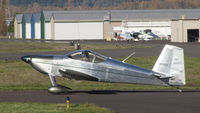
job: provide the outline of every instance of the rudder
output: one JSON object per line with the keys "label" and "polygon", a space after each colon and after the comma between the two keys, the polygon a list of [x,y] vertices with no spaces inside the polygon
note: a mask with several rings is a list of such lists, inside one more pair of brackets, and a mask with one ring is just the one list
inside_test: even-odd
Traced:
{"label": "rudder", "polygon": [[181,86],[186,84],[185,79],[184,59],[184,52],[182,48],[170,45],[165,45],[165,46],[162,51],[152,70],[153,71],[157,73],[162,78],[169,78],[169,85],[174,86]]}

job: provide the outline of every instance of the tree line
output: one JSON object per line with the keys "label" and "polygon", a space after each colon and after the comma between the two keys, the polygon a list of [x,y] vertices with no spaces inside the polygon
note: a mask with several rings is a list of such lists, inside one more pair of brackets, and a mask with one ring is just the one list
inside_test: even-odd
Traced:
{"label": "tree line", "polygon": [[79,9],[81,8],[86,9],[84,8],[93,9],[140,9],[138,8],[147,9],[160,9],[179,8],[200,8],[200,0],[10,0],[10,5],[19,6],[25,6],[30,7],[28,6],[35,4],[33,3],[37,3],[41,6],[51,6],[62,7],[66,8],[70,6],[73,9]]}
{"label": "tree line", "polygon": [[13,16],[17,13],[26,13],[39,12],[43,10],[115,10],[130,9],[128,10],[137,9],[176,9],[195,8],[200,8],[200,0],[6,0],[9,1],[8,10],[10,15]]}

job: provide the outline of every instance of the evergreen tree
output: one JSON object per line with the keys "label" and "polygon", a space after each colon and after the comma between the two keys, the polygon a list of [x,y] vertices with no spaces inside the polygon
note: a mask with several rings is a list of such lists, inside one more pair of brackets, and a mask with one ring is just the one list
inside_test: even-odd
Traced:
{"label": "evergreen tree", "polygon": [[[14,30],[14,22],[15,18],[13,18],[9,25],[8,30],[8,32],[12,32],[13,34]],[[16,17],[16,13],[15,16],[13,17]]]}

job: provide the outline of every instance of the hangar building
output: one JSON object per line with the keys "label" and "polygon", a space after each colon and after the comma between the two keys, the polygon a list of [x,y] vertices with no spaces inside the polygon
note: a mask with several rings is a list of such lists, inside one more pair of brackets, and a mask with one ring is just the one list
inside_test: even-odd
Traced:
{"label": "hangar building", "polygon": [[[70,40],[79,40],[83,39],[88,40],[98,39],[102,40],[104,36],[103,31],[104,22],[103,20],[104,14],[105,16],[107,12],[105,11],[98,11],[96,12],[92,11],[82,12],[78,11],[74,11],[74,12],[61,13],[57,13],[53,14],[51,18],[51,22],[53,27],[52,31],[54,32],[52,37],[53,37],[52,39],[60,40],[64,40],[68,38],[70,38]],[[88,18],[89,17],[91,18]]]}
{"label": "hangar building", "polygon": [[32,14],[23,14],[22,21],[22,38],[25,39],[31,39],[31,27],[32,29],[31,24],[31,18]]}
{"label": "hangar building", "polygon": [[102,40],[108,37],[113,38],[113,34],[116,32],[138,32],[147,29],[151,29],[153,33],[161,37],[166,37],[170,36],[172,42],[185,42],[198,41],[200,40],[199,36],[200,22],[200,9],[161,9],[159,10],[101,10],[79,11],[42,11],[41,13],[27,14],[20,14],[16,15],[15,22],[15,38],[33,39],[52,40]]}
{"label": "hangar building", "polygon": [[22,36],[22,18],[23,14],[17,14],[14,21],[14,37],[17,38],[21,38]]}

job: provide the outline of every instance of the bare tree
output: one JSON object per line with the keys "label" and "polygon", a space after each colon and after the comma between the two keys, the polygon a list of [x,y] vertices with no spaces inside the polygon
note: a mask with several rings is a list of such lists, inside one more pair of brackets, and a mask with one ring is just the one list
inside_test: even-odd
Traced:
{"label": "bare tree", "polygon": [[70,10],[74,8],[74,0],[68,0],[68,8],[67,6],[68,10]]}
{"label": "bare tree", "polygon": [[35,12],[39,12],[40,10],[40,8],[37,2],[35,2],[32,7],[34,13]]}
{"label": "bare tree", "polygon": [[7,33],[7,27],[5,19],[6,19],[6,10],[5,12],[6,8],[6,0],[1,0],[1,1],[0,5],[1,3],[0,7],[1,5],[0,12],[1,16],[0,17],[0,35],[6,35]]}
{"label": "bare tree", "polygon": [[[10,0],[10,2],[9,7],[11,16],[14,16],[14,14],[19,13],[27,13],[38,12],[42,10],[65,10],[63,9],[70,10],[97,10],[107,9],[111,10],[118,9],[120,10],[125,9],[168,9],[187,8],[200,8],[200,0]],[[1,1],[0,8],[2,5],[3,0],[0,0]],[[0,18],[2,18],[2,15],[0,15]],[[66,6],[64,8],[63,5]],[[62,5],[59,4],[64,4]],[[9,0],[5,0],[7,1]]]}

